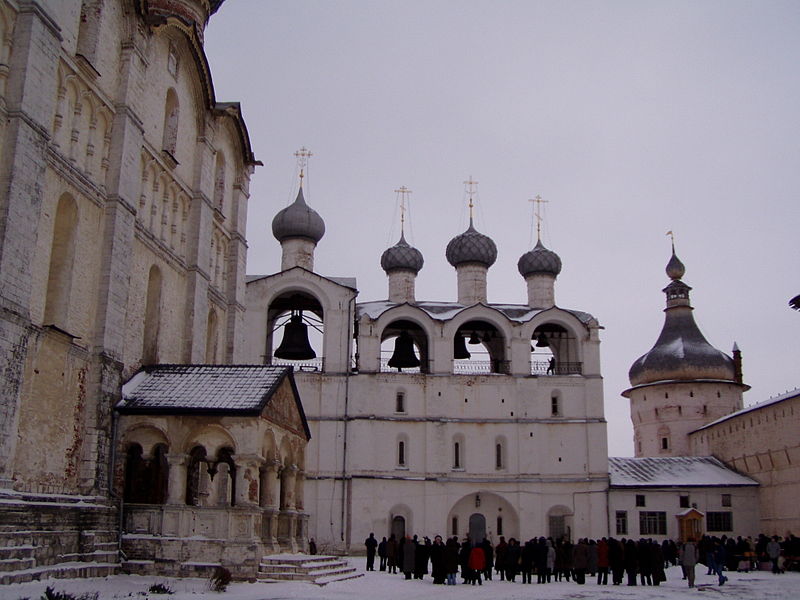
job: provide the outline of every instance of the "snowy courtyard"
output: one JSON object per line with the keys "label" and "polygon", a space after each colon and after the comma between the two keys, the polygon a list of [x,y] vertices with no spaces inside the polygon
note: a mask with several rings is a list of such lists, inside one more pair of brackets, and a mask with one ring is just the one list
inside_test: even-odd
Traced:
{"label": "snowy courtyard", "polygon": [[[526,585],[495,580],[486,582],[481,586],[434,586],[429,575],[424,581],[404,580],[403,576],[377,572],[365,573],[364,577],[320,586],[308,583],[234,583],[223,593],[209,591],[207,581],[199,579],[178,579],[124,575],[82,580],[52,580],[11,585],[0,588],[0,597],[4,600],[39,599],[48,586],[59,592],[68,592],[77,598],[82,594],[98,592],[98,599],[130,598],[145,600],[222,600],[226,599],[247,600],[317,599],[346,600],[408,600],[436,598],[493,599],[531,599],[554,600],[580,598],[611,600],[644,600],[698,598],[722,598],[750,600],[791,599],[800,597],[800,573],[792,572],[776,576],[768,572],[728,573],[729,581],[722,587],[717,586],[715,577],[706,575],[705,567],[697,565],[697,588],[689,590],[678,567],[668,569],[666,582],[657,587],[598,586],[590,579],[583,587],[571,582]],[[175,593],[169,595],[147,593],[150,586],[157,583],[164,584]],[[360,570],[364,568],[364,558],[356,558],[351,561]]]}

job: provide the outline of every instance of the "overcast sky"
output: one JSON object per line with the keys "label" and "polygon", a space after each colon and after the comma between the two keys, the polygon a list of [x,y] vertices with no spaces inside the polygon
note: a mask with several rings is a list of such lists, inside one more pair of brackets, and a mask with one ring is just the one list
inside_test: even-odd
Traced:
{"label": "overcast sky", "polygon": [[601,352],[611,455],[633,455],[628,401],[621,397],[631,362],[651,348],[662,328],[670,229],[675,232],[677,253],[684,263],[696,319],[710,343],[728,353],[736,340],[743,351],[746,405],[800,386],[800,315],[786,304],[800,289],[800,1],[570,2],[435,0],[369,1],[227,0],[208,26],[205,41],[218,101],[240,101],[256,155],[265,164],[253,175],[248,223],[248,274],[274,273],[280,269],[280,246],[271,234],[271,220],[296,194],[295,151],[304,145],[312,151],[305,199],[324,219],[328,230],[316,250],[315,270],[324,275],[357,277],[360,302],[387,298],[387,280],[379,264],[380,254],[399,237],[395,189],[404,185],[412,190],[408,240],[424,254],[425,264],[417,279],[417,299],[455,301],[457,276],[444,257],[447,241],[467,228],[465,179],[478,180],[476,228],[496,241],[499,256],[488,277],[488,300],[497,303],[526,303],[526,287],[515,263],[533,245],[530,199],[539,194],[545,199],[543,243],[561,256],[564,267],[556,283],[556,304],[593,313],[603,326]]}

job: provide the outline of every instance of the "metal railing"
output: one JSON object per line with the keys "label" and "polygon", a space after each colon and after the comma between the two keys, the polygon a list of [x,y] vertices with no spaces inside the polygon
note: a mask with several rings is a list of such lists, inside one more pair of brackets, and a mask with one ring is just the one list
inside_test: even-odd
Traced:
{"label": "metal railing", "polygon": [[290,360],[273,357],[270,358],[269,364],[273,366],[291,366],[294,371],[309,372],[322,372],[324,369],[324,358],[318,358],[307,360]]}
{"label": "metal railing", "polygon": [[531,375],[545,376],[582,374],[582,362],[556,362],[552,368],[549,361],[535,361],[531,360]]}

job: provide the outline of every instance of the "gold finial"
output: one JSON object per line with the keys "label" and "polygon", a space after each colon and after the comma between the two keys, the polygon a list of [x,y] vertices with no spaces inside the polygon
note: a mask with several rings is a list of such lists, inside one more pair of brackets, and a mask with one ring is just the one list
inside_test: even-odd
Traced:
{"label": "gold finial", "polygon": [[674,255],[675,253],[674,234],[671,230],[665,234],[671,238],[672,252]]}
{"label": "gold finial", "polygon": [[473,208],[474,206],[473,197],[476,192],[476,187],[479,182],[473,180],[471,174],[468,180],[463,182],[465,184],[467,193],[469,197],[469,204],[470,224],[472,224],[473,218]]}
{"label": "gold finial", "polygon": [[541,210],[541,205],[544,203],[548,203],[549,201],[542,199],[540,195],[538,195],[534,198],[528,201],[535,204],[534,211],[534,216],[536,220],[537,237],[537,241],[541,241],[541,225],[542,221]]}
{"label": "gold finial", "polygon": [[304,175],[304,171],[307,165],[308,160],[313,154],[304,146],[299,150],[293,153],[297,160],[297,164],[299,168],[300,187],[302,188]]}
{"label": "gold finial", "polygon": [[405,186],[402,186],[398,189],[394,190],[398,197],[400,201],[401,225],[401,237],[404,233],[404,227],[405,215],[407,196],[413,192]]}

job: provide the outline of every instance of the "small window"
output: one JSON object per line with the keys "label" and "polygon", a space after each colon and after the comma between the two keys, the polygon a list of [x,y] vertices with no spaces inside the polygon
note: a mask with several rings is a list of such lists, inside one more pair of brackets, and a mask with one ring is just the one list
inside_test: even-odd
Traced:
{"label": "small window", "polygon": [[503,453],[503,447],[502,443],[497,443],[495,449],[495,463],[496,470],[500,470],[504,468]]}
{"label": "small window", "polygon": [[690,504],[690,500],[688,495],[681,495],[679,498],[679,506],[682,508],[689,508]]}
{"label": "small window", "polygon": [[635,505],[638,507],[645,507],[646,505],[645,499],[645,495],[638,495],[638,493],[635,497]]}
{"label": "small window", "polygon": [[561,414],[560,404],[558,396],[551,396],[551,416],[560,416]]}
{"label": "small window", "polygon": [[404,392],[398,392],[396,396],[396,405],[395,412],[400,413],[406,413],[405,404],[405,396]]}
{"label": "small window", "polygon": [[616,535],[628,535],[628,528],[627,511],[616,511]]}
{"label": "small window", "polygon": [[706,515],[707,530],[710,532],[730,532],[733,530],[732,523],[732,512],[728,511],[722,512],[713,512],[709,511]]}
{"label": "small window", "polygon": [[731,494],[722,494],[721,497],[721,506],[726,507],[730,507],[732,506],[731,499]]}
{"label": "small window", "polygon": [[458,535],[458,518],[457,516],[453,516],[451,520],[451,535],[456,536]]}
{"label": "small window", "polygon": [[496,532],[498,536],[504,535],[503,532],[503,520],[501,516],[497,516],[497,523]]}
{"label": "small window", "polygon": [[639,515],[640,519],[640,535],[666,535],[666,512],[654,511],[640,511]]}
{"label": "small window", "polygon": [[664,450],[669,450],[669,438],[667,437],[662,437],[661,440],[661,449]]}
{"label": "small window", "polygon": [[461,448],[459,442],[455,442],[453,447],[454,451],[453,458],[453,469],[461,469]]}
{"label": "small window", "polygon": [[404,440],[398,443],[398,461],[397,459],[398,466],[406,466],[406,449]]}

